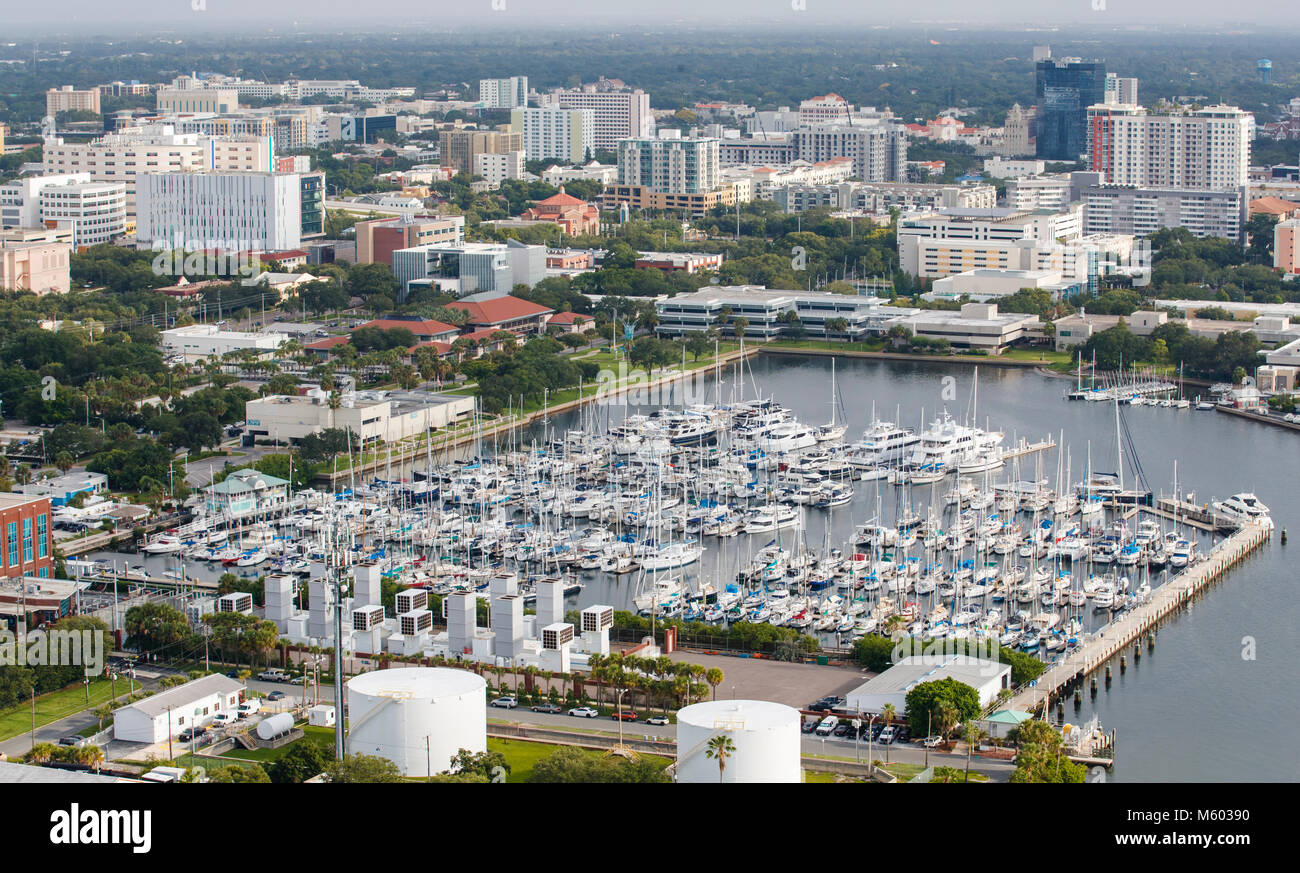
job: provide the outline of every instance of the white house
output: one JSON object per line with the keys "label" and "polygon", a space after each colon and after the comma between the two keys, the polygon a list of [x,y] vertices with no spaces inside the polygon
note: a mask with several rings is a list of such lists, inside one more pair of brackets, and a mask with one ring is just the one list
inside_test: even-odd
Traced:
{"label": "white house", "polygon": [[154,743],[163,741],[192,726],[208,726],[219,712],[233,712],[238,706],[245,687],[237,680],[221,675],[209,675],[162,692],[130,705],[124,706],[114,712],[114,739],[129,742]]}

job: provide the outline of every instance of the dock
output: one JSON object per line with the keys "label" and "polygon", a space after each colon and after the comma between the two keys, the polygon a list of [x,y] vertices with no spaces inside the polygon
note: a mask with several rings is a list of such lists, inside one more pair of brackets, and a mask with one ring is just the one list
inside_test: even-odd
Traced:
{"label": "dock", "polygon": [[1049,436],[1044,439],[1034,443],[1029,443],[1023,438],[1015,445],[1003,451],[1002,456],[1004,461],[1011,460],[1056,448],[1056,442],[1053,437]]}
{"label": "dock", "polygon": [[1023,688],[1012,698],[1008,708],[1032,712],[1050,706],[1053,696],[1059,696],[1067,686],[1081,682],[1116,656],[1126,652],[1163,619],[1270,539],[1272,527],[1256,522],[1248,522],[1220,543],[1201,560],[1153,592],[1147,601],[1117,618],[1092,637],[1084,641],[1060,663],[1050,667],[1031,685]]}

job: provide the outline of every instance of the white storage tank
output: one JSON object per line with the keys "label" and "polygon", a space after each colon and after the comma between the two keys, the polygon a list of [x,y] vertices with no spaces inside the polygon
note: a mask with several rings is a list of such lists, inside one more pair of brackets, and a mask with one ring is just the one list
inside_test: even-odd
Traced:
{"label": "white storage tank", "polygon": [[[677,781],[685,783],[797,783],[802,781],[800,758],[800,714],[794,708],[773,702],[750,700],[725,700],[697,703],[680,710],[677,716]],[[708,758],[708,742],[717,735],[729,736],[734,748],[726,758],[724,771],[720,777],[717,758]]]}
{"label": "white storage tank", "polygon": [[291,730],[294,724],[294,716],[290,713],[280,713],[262,720],[257,724],[256,733],[260,739],[269,741]]}
{"label": "white storage tank", "polygon": [[461,748],[477,754],[486,751],[486,680],[471,671],[446,668],[400,668],[373,671],[355,677],[347,681],[348,753],[380,756],[392,760],[405,775],[422,776],[448,769],[452,758]]}

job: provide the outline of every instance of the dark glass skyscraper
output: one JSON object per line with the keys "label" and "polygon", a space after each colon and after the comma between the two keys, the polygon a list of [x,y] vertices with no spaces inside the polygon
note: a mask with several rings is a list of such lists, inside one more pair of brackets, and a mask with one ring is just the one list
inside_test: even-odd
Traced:
{"label": "dark glass skyscraper", "polygon": [[1087,151],[1087,108],[1105,101],[1106,70],[1104,61],[1085,61],[1075,58],[1039,60],[1036,71],[1036,93],[1038,108],[1036,116],[1036,156],[1048,160],[1075,161]]}

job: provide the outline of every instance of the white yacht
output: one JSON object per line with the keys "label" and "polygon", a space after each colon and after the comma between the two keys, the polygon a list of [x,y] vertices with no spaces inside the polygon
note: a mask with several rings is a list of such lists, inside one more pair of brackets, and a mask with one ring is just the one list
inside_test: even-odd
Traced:
{"label": "white yacht", "polygon": [[1241,492],[1225,500],[1213,502],[1212,507],[1217,514],[1224,516],[1234,521],[1243,522],[1250,521],[1271,524],[1270,511],[1253,493]]}
{"label": "white yacht", "polygon": [[852,446],[848,462],[859,467],[873,467],[898,463],[904,460],[913,448],[919,444],[920,438],[910,429],[901,427],[889,422],[877,422],[864,432],[862,440]]}

